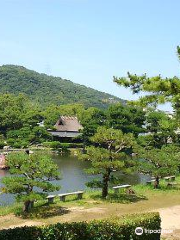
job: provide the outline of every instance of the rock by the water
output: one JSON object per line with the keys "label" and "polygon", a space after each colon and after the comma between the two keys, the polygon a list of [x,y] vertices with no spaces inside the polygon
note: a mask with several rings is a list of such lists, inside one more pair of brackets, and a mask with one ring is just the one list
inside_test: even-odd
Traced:
{"label": "rock by the water", "polygon": [[4,154],[0,154],[0,169],[7,169],[8,168],[6,164],[6,159]]}

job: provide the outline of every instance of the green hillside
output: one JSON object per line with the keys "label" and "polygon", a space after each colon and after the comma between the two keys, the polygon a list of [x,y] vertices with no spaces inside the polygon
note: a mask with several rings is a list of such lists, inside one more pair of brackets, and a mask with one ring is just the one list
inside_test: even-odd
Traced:
{"label": "green hillside", "polygon": [[29,96],[30,100],[36,101],[44,105],[48,105],[51,103],[57,104],[80,103],[84,104],[87,107],[92,106],[96,107],[103,108],[107,107],[110,103],[115,102],[124,101],[107,93],[104,93],[82,85],[76,84],[68,80],[57,77],[49,76],[45,74],[40,74],[34,71],[25,68],[21,66],[9,65],[4,65],[0,67],[0,93],[14,93],[12,94],[24,93]]}

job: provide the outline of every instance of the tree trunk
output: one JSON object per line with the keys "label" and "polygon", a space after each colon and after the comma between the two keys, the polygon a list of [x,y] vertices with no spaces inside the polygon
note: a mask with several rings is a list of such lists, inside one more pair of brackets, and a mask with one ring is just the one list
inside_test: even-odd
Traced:
{"label": "tree trunk", "polygon": [[154,182],[154,187],[155,189],[159,188],[159,176],[156,176],[155,183]]}
{"label": "tree trunk", "polygon": [[102,198],[106,198],[108,194],[108,185],[110,177],[110,169],[107,169],[105,174],[103,176],[103,183],[102,194]]}
{"label": "tree trunk", "polygon": [[34,202],[33,201],[29,201],[29,200],[25,202],[24,203],[23,211],[25,212],[29,212],[33,206]]}

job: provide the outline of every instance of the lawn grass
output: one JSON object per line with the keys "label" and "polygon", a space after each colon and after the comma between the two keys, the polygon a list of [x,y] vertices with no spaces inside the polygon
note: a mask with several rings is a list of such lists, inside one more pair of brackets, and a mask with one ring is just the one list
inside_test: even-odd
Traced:
{"label": "lawn grass", "polygon": [[13,204],[5,206],[0,206],[0,216],[5,216],[11,213],[15,213],[19,211],[21,211],[23,204],[21,203],[13,203]]}

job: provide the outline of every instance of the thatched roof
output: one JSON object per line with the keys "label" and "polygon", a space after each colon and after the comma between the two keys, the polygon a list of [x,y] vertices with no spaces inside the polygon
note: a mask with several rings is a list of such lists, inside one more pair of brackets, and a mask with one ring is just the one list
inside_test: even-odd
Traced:
{"label": "thatched roof", "polygon": [[55,125],[55,127],[57,131],[74,132],[79,132],[79,130],[83,129],[82,125],[80,123],[77,118],[78,117],[65,116],[61,116],[58,120]]}

